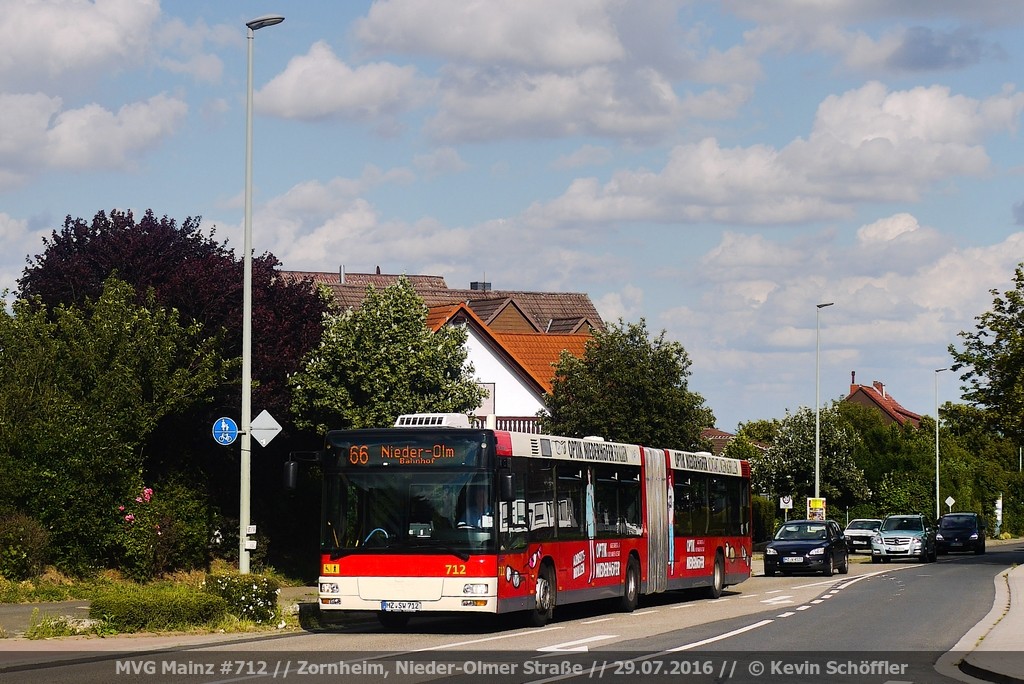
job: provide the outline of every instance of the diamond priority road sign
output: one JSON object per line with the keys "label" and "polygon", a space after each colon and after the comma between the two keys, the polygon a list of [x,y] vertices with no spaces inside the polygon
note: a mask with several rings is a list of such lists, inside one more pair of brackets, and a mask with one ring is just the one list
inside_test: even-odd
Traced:
{"label": "diamond priority road sign", "polygon": [[267,410],[263,410],[256,418],[252,420],[250,425],[252,437],[255,438],[264,448],[282,430],[282,426],[275,420]]}

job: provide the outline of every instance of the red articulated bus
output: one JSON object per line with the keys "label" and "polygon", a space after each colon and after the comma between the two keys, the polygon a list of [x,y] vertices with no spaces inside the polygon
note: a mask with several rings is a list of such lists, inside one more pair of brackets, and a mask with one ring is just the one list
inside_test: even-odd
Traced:
{"label": "red articulated bus", "polygon": [[556,606],[599,599],[616,599],[621,610],[633,611],[641,595],[700,587],[711,599],[750,576],[752,547],[749,464],[714,455],[585,439],[472,428],[466,416],[454,414],[419,414],[400,417],[394,428],[330,431],[319,457],[323,474],[323,504],[319,590],[320,615],[326,624],[339,620],[345,611],[376,611],[385,627],[403,627],[412,615],[432,613],[527,613],[531,623],[540,627],[552,619]]}

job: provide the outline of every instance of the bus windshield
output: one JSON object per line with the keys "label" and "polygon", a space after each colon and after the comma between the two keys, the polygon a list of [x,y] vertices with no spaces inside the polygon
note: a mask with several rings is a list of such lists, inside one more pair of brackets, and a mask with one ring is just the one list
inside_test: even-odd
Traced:
{"label": "bus windshield", "polygon": [[411,430],[387,434],[371,431],[331,433],[328,437],[331,453],[324,475],[323,525],[321,535],[321,552],[337,557],[357,553],[454,553],[458,555],[493,552],[495,544],[494,490],[489,475],[494,450],[481,432],[454,430]]}

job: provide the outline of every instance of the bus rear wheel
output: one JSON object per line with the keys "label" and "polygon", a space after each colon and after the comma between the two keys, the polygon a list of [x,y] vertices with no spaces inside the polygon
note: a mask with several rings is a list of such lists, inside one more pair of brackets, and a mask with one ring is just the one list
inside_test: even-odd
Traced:
{"label": "bus rear wheel", "polygon": [[535,596],[536,606],[530,614],[530,625],[537,627],[542,627],[552,620],[556,597],[555,575],[552,567],[549,563],[545,563],[539,572],[535,589]]}
{"label": "bus rear wheel", "polygon": [[622,612],[632,612],[637,608],[639,599],[640,571],[639,564],[635,558],[630,558],[627,567],[624,585],[623,594],[619,601],[619,607]]}
{"label": "bus rear wheel", "polygon": [[705,594],[707,598],[713,599],[717,599],[722,595],[724,588],[724,558],[720,551],[716,556],[714,565],[711,585],[705,589]]}

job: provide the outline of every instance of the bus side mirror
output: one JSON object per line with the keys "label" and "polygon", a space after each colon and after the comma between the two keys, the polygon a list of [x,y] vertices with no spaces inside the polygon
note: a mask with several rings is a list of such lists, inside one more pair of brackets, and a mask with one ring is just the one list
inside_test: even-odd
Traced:
{"label": "bus side mirror", "polygon": [[499,478],[499,492],[500,500],[508,502],[514,500],[515,496],[513,475],[510,473],[502,473]]}
{"label": "bus side mirror", "polygon": [[290,460],[284,463],[284,471],[283,475],[284,479],[284,486],[286,490],[293,491],[297,488],[299,461]]}

